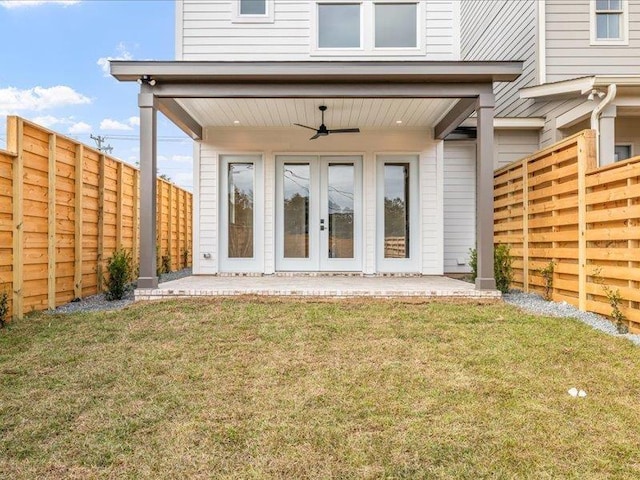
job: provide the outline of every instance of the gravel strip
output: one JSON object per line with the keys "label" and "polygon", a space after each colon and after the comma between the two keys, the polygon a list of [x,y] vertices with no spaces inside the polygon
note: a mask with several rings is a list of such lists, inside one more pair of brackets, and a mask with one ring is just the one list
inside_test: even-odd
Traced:
{"label": "gravel strip", "polygon": [[[86,312],[96,311],[115,310],[121,309],[134,302],[134,287],[130,286],[122,300],[107,301],[104,294],[99,294],[83,298],[80,301],[67,303],[56,308],[50,313],[63,313]],[[162,283],[190,276],[192,273],[191,267],[161,275],[158,283]]]}
{"label": "gravel strip", "polygon": [[590,326],[595,329],[614,336],[627,338],[636,345],[640,345],[640,334],[618,334],[614,324],[603,316],[589,312],[582,312],[575,307],[565,302],[560,302],[547,301],[537,294],[512,291],[508,294],[503,295],[503,300],[508,303],[519,307],[528,312],[541,315],[568,318],[574,318]]}

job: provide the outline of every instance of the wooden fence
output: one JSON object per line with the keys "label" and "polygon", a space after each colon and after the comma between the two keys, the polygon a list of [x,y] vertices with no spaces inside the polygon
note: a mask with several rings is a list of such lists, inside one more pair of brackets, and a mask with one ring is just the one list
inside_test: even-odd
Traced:
{"label": "wooden fence", "polygon": [[[7,117],[7,152],[0,151],[0,288],[10,293],[11,316],[19,318],[26,312],[53,308],[66,302],[102,291],[105,265],[114,250],[119,247],[130,250],[136,264],[138,259],[139,237],[139,170],[95,149],[63,136],[18,117]],[[192,225],[192,194],[158,178],[158,257],[170,257],[172,270],[191,265]]]}
{"label": "wooden fence", "polygon": [[630,331],[640,333],[640,206],[640,156],[597,169],[595,154],[595,131],[585,130],[554,145],[496,171],[494,178],[494,208],[495,242],[510,245],[514,263],[514,286],[526,291],[545,292],[545,280],[540,271],[554,262],[551,295],[555,301],[567,301],[583,310],[608,315],[613,311],[606,297],[603,285],[619,291],[623,300],[621,309],[628,320]]}

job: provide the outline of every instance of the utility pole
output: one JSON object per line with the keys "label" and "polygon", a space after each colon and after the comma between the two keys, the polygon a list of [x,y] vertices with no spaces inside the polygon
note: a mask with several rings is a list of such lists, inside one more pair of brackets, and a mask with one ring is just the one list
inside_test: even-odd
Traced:
{"label": "utility pole", "polygon": [[90,138],[94,140],[96,143],[97,147],[99,151],[104,153],[111,154],[113,148],[110,144],[103,146],[103,145],[105,141],[105,137],[99,135],[95,136],[92,134],[90,134]]}

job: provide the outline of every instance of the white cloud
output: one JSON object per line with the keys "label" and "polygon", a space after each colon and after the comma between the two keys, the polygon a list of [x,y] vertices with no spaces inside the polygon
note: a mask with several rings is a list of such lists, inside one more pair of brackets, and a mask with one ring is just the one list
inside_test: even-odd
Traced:
{"label": "white cloud", "polygon": [[189,172],[179,172],[172,176],[174,182],[179,185],[188,190],[191,190],[193,182],[193,173]]}
{"label": "white cloud", "polygon": [[100,130],[108,130],[129,131],[134,129],[125,123],[111,119],[107,118],[102,120],[100,124]]}
{"label": "white cloud", "polygon": [[77,122],[70,126],[68,130],[68,133],[73,134],[82,134],[91,133],[92,129],[92,126],[84,122]]}
{"label": "white cloud", "polygon": [[135,127],[140,126],[140,118],[136,116],[133,116],[128,119],[129,126]]}
{"label": "white cloud", "polygon": [[171,158],[172,162],[179,163],[187,163],[191,164],[193,160],[192,156],[184,155],[173,155]]}
{"label": "white cloud", "polygon": [[75,5],[80,3],[80,0],[4,0],[0,2],[0,6],[1,6],[7,9],[12,9],[24,7],[31,7],[43,5],[48,4],[52,4],[65,6]]}
{"label": "white cloud", "polygon": [[51,128],[57,125],[69,123],[69,120],[65,118],[61,118],[50,115],[46,115],[42,116],[37,116],[30,119],[37,124],[42,126],[46,128]]}
{"label": "white cloud", "polygon": [[13,87],[9,87],[0,89],[0,115],[8,115],[23,111],[39,111],[71,105],[87,104],[91,103],[91,99],[77,92],[69,86],[59,85],[47,88],[39,86],[29,89],[20,89]]}
{"label": "white cloud", "polygon": [[96,63],[103,71],[104,76],[110,76],[109,67],[110,69],[109,60],[132,60],[133,56],[128,50],[126,46],[122,41],[116,46],[117,55],[112,57],[113,56],[102,57],[98,59]]}

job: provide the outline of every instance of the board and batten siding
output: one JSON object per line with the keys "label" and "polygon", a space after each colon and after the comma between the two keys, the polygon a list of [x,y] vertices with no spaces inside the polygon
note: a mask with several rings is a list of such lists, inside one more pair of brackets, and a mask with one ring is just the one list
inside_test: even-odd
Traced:
{"label": "board and batten siding", "polygon": [[640,2],[636,0],[629,0],[629,44],[606,46],[590,45],[590,7],[589,0],[546,0],[546,64],[547,82],[555,82],[583,76],[596,75],[640,75]]}
{"label": "board and batten siding", "polygon": [[476,147],[475,142],[468,142],[446,141],[444,145],[444,272],[449,273],[470,273],[469,260],[469,250],[475,246],[476,230],[476,214],[475,210],[476,202]]}
{"label": "board and batten siding", "polygon": [[537,52],[537,5],[535,0],[461,0],[461,56],[463,60],[481,60],[490,61],[507,60],[524,61],[523,74],[513,83],[496,83],[494,87],[496,98],[496,117],[517,117],[527,110],[533,102],[532,100],[522,100],[519,96],[519,89],[536,84],[537,78],[536,58]]}
{"label": "board and batten siding", "polygon": [[[176,59],[196,61],[273,61],[334,60],[352,60],[363,59],[363,55],[331,57],[327,55],[317,56],[311,55],[310,37],[312,29],[311,10],[316,2],[308,0],[274,0],[274,21],[270,23],[233,23],[233,0],[176,0]],[[423,0],[425,4],[425,34],[426,55],[373,57],[388,60],[460,60],[459,13],[459,0]]]}
{"label": "board and batten siding", "polygon": [[[376,155],[405,153],[409,155],[419,155],[420,216],[419,237],[421,244],[418,272],[425,274],[438,275],[443,274],[443,177],[442,142],[433,140],[427,130],[419,129],[398,131],[382,130],[365,130],[355,138],[348,135],[331,137],[330,141],[322,139],[309,143],[307,133],[301,129],[276,128],[206,128],[204,138],[195,153],[194,232],[194,274],[216,274],[220,272],[218,257],[220,249],[219,236],[219,157],[226,154],[260,154],[264,163],[264,179],[259,179],[264,193],[264,238],[263,273],[270,274],[275,272],[275,156],[294,154],[306,155],[363,155],[363,272],[371,274],[376,272],[376,223],[378,218],[376,200]],[[210,258],[204,258],[205,253],[210,254]]]}

